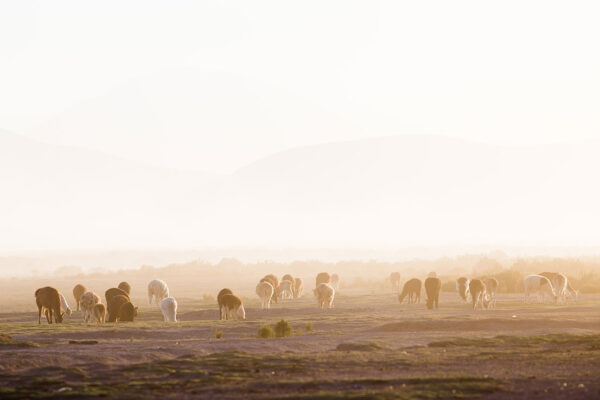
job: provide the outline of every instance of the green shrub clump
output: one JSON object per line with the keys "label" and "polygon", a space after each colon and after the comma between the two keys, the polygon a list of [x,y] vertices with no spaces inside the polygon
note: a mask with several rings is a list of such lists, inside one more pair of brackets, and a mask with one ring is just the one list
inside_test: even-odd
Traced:
{"label": "green shrub clump", "polygon": [[286,321],[282,319],[275,326],[275,333],[277,337],[285,337],[292,336],[292,329],[289,323]]}
{"label": "green shrub clump", "polygon": [[258,331],[258,337],[263,338],[270,338],[275,336],[275,333],[271,327],[267,325],[260,327]]}

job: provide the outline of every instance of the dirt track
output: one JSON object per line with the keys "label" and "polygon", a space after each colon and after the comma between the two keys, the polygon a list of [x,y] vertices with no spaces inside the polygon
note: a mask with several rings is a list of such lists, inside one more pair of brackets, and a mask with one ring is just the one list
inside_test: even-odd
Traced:
{"label": "dirt track", "polygon": [[[180,301],[179,323],[167,325],[156,308],[141,306],[138,321],[131,323],[85,326],[77,312],[62,325],[37,325],[37,312],[0,313],[1,331],[24,343],[2,344],[0,367],[1,397],[33,397],[41,395],[85,397],[99,395],[126,397],[200,397],[249,398],[300,396],[330,398],[353,396],[364,398],[450,397],[455,396],[505,398],[597,398],[600,394],[600,307],[600,296],[587,296],[574,305],[524,304],[519,296],[501,295],[496,310],[474,312],[453,293],[443,293],[440,311],[426,311],[424,305],[400,305],[391,293],[375,294],[341,290],[333,310],[319,311],[311,297],[276,305],[268,312],[257,309],[258,300],[247,300],[247,321],[215,321],[217,314],[215,305],[189,300]],[[256,337],[258,328],[266,324],[273,324],[283,318],[289,321],[295,332],[294,337],[262,339]],[[73,341],[96,340],[97,345],[68,344]],[[224,332],[222,339],[216,339],[214,331]],[[529,341],[519,342],[524,335]]]}

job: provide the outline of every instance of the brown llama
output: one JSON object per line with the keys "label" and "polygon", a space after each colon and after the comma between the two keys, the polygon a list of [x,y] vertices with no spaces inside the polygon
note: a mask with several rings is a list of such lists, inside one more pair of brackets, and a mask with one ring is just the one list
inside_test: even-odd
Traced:
{"label": "brown llama", "polygon": [[238,297],[232,294],[226,294],[222,296],[222,301],[223,313],[227,315],[227,319],[245,319],[245,310],[243,306],[242,300]]}
{"label": "brown llama", "polygon": [[274,293],[271,300],[275,303],[278,303],[278,301],[280,293],[279,284],[279,280],[276,276],[272,274],[268,274],[259,281],[261,282],[266,281],[272,285],[274,289]]}
{"label": "brown llama", "polygon": [[52,318],[53,314],[56,323],[63,323],[63,314],[61,308],[61,299],[58,290],[52,287],[47,286],[36,290],[35,294],[36,302],[38,309],[38,324],[41,324],[41,319],[42,309],[46,310],[45,314],[47,319],[48,324],[52,324]]}
{"label": "brown llama", "polygon": [[401,304],[408,295],[408,304],[419,303],[421,294],[422,282],[420,279],[414,278],[409,280],[404,284],[402,292],[398,295],[398,299]]}
{"label": "brown llama", "polygon": [[320,283],[330,284],[331,282],[331,276],[329,273],[325,272],[320,272],[316,277],[316,285],[314,286],[318,287]]}
{"label": "brown llama", "polygon": [[482,280],[478,279],[472,279],[469,284],[469,289],[472,299],[472,304],[474,311],[479,303],[481,309],[487,308],[486,290],[486,286]]}
{"label": "brown llama", "polygon": [[120,295],[125,296],[130,302],[130,298],[128,294],[123,290],[119,288],[111,288],[107,290],[106,289],[105,296],[107,307],[107,311],[110,315],[110,300],[114,297]]}
{"label": "brown llama", "polygon": [[131,289],[131,287],[129,283],[124,281],[122,282],[120,282],[117,287],[125,292],[129,295],[130,295]]}
{"label": "brown llama", "polygon": [[82,295],[86,292],[87,292],[87,288],[81,284],[77,284],[73,289],[73,295],[75,299],[76,305],[76,310],[79,311],[80,309],[80,299]]}
{"label": "brown llama", "polygon": [[137,316],[137,312],[138,308],[133,305],[129,300],[128,302],[124,303],[119,309],[117,319],[118,322],[132,322],[134,321],[134,317]]}
{"label": "brown llama", "polygon": [[95,305],[93,309],[93,313],[96,323],[105,323],[106,321],[106,308],[104,304],[100,303],[99,303]]}
{"label": "brown llama", "polygon": [[227,315],[223,315],[222,310],[223,306],[222,299],[223,296],[229,294],[233,294],[232,290],[228,289],[229,288],[224,288],[218,293],[217,298],[218,305],[219,311],[219,320],[227,319]]}
{"label": "brown llama", "polygon": [[303,289],[303,280],[300,278],[295,278],[294,283],[294,298],[298,298],[302,295]]}
{"label": "brown llama", "polygon": [[439,308],[439,296],[441,289],[442,284],[440,279],[436,277],[429,277],[425,280],[424,284],[427,296],[427,309]]}

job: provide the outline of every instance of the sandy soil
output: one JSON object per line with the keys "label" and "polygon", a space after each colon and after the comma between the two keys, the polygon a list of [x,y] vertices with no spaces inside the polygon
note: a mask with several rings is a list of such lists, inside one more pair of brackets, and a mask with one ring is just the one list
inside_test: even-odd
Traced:
{"label": "sandy soil", "polygon": [[[246,321],[216,321],[217,311],[214,304],[189,297],[179,299],[179,324],[165,324],[158,309],[140,303],[139,318],[133,323],[85,325],[78,311],[59,325],[37,324],[37,312],[20,310],[24,300],[15,300],[16,308],[0,314],[0,332],[11,336],[0,347],[0,397],[13,398],[48,396],[82,398],[100,396],[127,398],[141,397],[244,398],[306,397],[311,398],[432,398],[465,397],[516,398],[600,398],[600,296],[585,296],[575,304],[524,304],[518,295],[501,295],[496,310],[474,311],[453,293],[442,293],[440,310],[428,311],[423,304],[399,305],[394,294],[342,289],[336,299],[334,309],[321,311],[311,296],[278,304],[268,311],[258,310],[258,300],[250,297],[246,300],[247,317]],[[292,337],[263,339],[256,336],[259,326],[274,324],[281,319],[289,321],[295,333]],[[71,343],[85,340],[97,341],[93,344]]]}

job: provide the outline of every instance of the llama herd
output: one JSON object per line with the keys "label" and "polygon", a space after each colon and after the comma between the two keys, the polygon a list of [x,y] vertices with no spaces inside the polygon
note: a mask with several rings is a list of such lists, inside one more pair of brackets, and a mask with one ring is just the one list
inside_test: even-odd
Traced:
{"label": "llama herd", "polygon": [[[130,298],[131,286],[126,282],[121,282],[115,287],[110,288],[105,291],[105,305],[99,295],[80,284],[75,285],[72,291],[77,311],[81,310],[84,322],[89,323],[94,321],[99,324],[109,322],[133,322],[138,312],[138,307],[133,305]],[[53,322],[62,323],[64,314],[71,315],[72,311],[69,306],[65,297],[57,289],[47,286],[36,290],[35,297],[38,310],[38,324],[41,324],[41,313],[45,314],[48,324]],[[169,291],[166,282],[159,280],[152,280],[148,285],[148,297],[150,305],[155,304],[159,305],[166,322],[176,322],[177,304],[176,300],[169,296]]]}
{"label": "llama herd", "polygon": [[[524,287],[525,301],[529,302],[531,295],[536,295],[538,301],[544,301],[545,295],[557,302],[560,301],[565,302],[569,297],[577,299],[579,292],[572,287],[563,273],[543,272],[539,274],[528,275],[524,279]],[[499,283],[497,279],[493,277],[469,279],[465,277],[461,277],[456,280],[456,291],[463,301],[468,302],[470,296],[473,309],[488,309],[495,308]],[[420,279],[414,278],[406,281],[398,297],[400,303],[407,299],[408,304],[419,303],[423,286],[427,295],[427,309],[438,308],[439,295],[442,284],[440,279],[436,277],[434,273],[430,273],[424,284]],[[392,272],[389,278],[393,288],[396,292],[399,288],[400,276],[399,272]]]}
{"label": "llama herd", "polygon": [[[117,286],[107,289],[104,294],[105,304],[95,291],[88,290],[83,284],[77,284],[72,291],[77,311],[81,310],[85,323],[95,322],[99,324],[109,322],[132,322],[137,315],[138,309],[130,299],[131,287],[127,282],[120,282]],[[566,276],[561,273],[543,272],[535,275],[529,275],[524,278],[525,302],[534,294],[540,302],[547,296],[556,302],[565,301],[570,297],[577,298],[579,292],[572,288]],[[275,274],[267,274],[256,284],[256,294],[260,300],[261,309],[266,310],[271,309],[271,304],[300,298],[303,294],[304,284],[303,279],[287,274],[280,280]],[[465,303],[471,301],[473,310],[495,308],[499,282],[493,277],[468,279],[467,277],[461,277],[456,280],[456,292]],[[406,299],[409,305],[420,303],[422,290],[425,291],[427,309],[438,309],[442,282],[432,271],[424,281],[414,278],[405,282],[397,298],[402,304]],[[35,296],[38,311],[38,324],[41,324],[41,315],[44,314],[48,323],[61,323],[65,314],[69,316],[73,313],[64,295],[55,288],[49,286],[36,289]],[[169,295],[169,289],[165,281],[156,279],[150,281],[147,286],[148,304],[159,306],[165,322],[177,322],[177,301]],[[332,308],[335,295],[339,285],[339,275],[322,272],[316,275],[313,293],[320,309]],[[245,319],[246,313],[242,299],[230,289],[224,288],[218,293],[217,302],[220,320]],[[400,273],[394,272],[389,277],[393,290],[400,291]]]}

